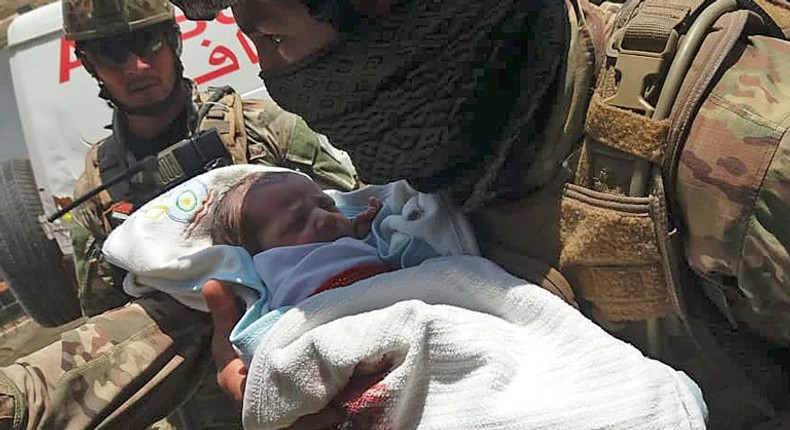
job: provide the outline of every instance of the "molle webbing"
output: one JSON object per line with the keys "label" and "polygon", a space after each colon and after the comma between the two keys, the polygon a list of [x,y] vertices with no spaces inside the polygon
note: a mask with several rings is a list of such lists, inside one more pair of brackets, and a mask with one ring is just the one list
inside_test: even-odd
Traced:
{"label": "molle webbing", "polygon": [[608,147],[616,149],[634,156],[643,158],[655,163],[661,163],[665,153],[669,128],[669,120],[656,121],[623,109],[616,108],[602,101],[600,96],[596,94],[591,100],[586,121],[586,133],[587,137]]}
{"label": "molle webbing", "polygon": [[[732,35],[741,33],[745,19],[719,18],[738,7],[737,0],[644,0],[630,2],[623,6],[606,47],[606,60],[590,105],[585,126],[585,138],[575,185],[567,185],[561,207],[561,239],[563,243],[560,266],[582,297],[592,303],[595,318],[612,321],[645,320],[666,315],[670,310],[682,317],[679,293],[680,260],[676,226],[669,217],[667,199],[663,189],[667,172],[672,172],[687,125],[724,58],[700,48],[701,42],[724,41],[717,47],[729,52],[734,42]],[[709,31],[715,21],[725,28],[711,36]],[[708,66],[703,70],[690,67],[692,61]],[[681,106],[683,111],[673,117],[675,105]]]}
{"label": "molle webbing", "polygon": [[[682,36],[686,34],[710,2],[699,0],[644,0],[630,2],[623,6],[606,47],[606,61],[590,105],[585,128],[584,146],[575,185],[567,185],[561,208],[561,239],[564,245],[559,264],[583,298],[592,303],[595,318],[612,321],[646,320],[663,316],[672,311],[680,315],[684,314],[678,291],[679,265],[677,235],[668,213],[661,166],[675,150],[669,139],[673,124],[669,118],[670,108],[675,104],[678,88],[666,85],[669,72],[677,58],[678,48],[684,49]],[[696,51],[688,50],[686,54],[696,58]],[[700,99],[702,91],[694,95]]]}
{"label": "molle webbing", "polygon": [[562,202],[560,234],[563,239],[561,262],[573,284],[578,287],[581,296],[595,305],[593,316],[615,321],[644,319],[663,316],[667,310],[667,299],[660,245],[656,239],[658,227],[655,220],[659,203],[655,197],[632,198],[597,192],[569,184]]}
{"label": "molle webbing", "polygon": [[201,114],[205,108],[205,115],[200,117],[199,131],[205,131],[214,128],[219,132],[220,136],[233,159],[234,164],[242,164],[247,162],[247,139],[242,110],[242,102],[239,96],[229,87],[221,87],[211,92],[198,94],[201,107]]}

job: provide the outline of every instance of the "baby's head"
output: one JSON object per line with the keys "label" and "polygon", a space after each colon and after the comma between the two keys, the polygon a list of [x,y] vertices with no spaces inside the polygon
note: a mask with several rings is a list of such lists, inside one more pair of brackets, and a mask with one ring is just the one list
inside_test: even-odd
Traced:
{"label": "baby's head", "polygon": [[251,175],[229,189],[217,204],[214,210],[211,229],[211,236],[213,244],[225,244],[243,247],[253,255],[270,248],[333,241],[341,237],[355,236],[351,221],[338,210],[332,198],[326,195],[314,182],[304,175],[293,172],[266,172]]}

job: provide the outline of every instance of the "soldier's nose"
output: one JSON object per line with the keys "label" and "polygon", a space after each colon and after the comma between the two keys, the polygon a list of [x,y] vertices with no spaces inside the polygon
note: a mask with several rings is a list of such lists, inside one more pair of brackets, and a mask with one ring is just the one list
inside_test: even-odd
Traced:
{"label": "soldier's nose", "polygon": [[145,58],[131,52],[124,63],[124,68],[128,71],[142,71],[147,70],[152,68],[151,64]]}

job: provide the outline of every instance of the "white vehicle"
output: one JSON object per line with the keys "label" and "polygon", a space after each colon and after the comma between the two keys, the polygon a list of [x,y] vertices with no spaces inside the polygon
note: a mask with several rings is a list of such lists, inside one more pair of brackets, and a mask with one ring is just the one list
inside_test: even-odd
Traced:
{"label": "white vehicle", "polygon": [[[4,129],[0,136],[0,153],[28,153],[28,159],[2,157],[0,165],[0,277],[5,279],[25,311],[41,325],[54,326],[68,322],[80,316],[71,260],[71,246],[67,231],[69,216],[53,223],[46,222],[46,218],[71,200],[75,181],[84,169],[85,157],[89,146],[108,135],[111,112],[105,101],[98,97],[98,85],[82,66],[74,53],[73,44],[63,38],[60,2],[55,2],[22,15],[12,21],[8,31],[8,46],[0,51],[0,71],[10,70],[10,87],[6,73],[0,74],[0,107],[17,110],[19,122],[1,123]],[[231,85],[240,94],[263,98],[268,97],[258,77],[257,55],[251,41],[239,31],[230,12],[226,11],[213,22],[189,22],[179,13],[177,20],[181,27],[184,46],[182,57],[186,76],[192,77],[201,89],[212,86]],[[23,142],[9,141],[22,138]]]}

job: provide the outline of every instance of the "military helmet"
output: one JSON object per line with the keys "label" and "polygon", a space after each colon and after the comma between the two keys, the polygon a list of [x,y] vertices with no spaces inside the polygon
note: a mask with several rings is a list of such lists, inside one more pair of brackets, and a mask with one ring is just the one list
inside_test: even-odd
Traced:
{"label": "military helmet", "polygon": [[166,0],[63,0],[62,7],[64,30],[66,38],[73,41],[82,41],[108,37],[130,32],[163,22],[175,20],[174,7]]}

